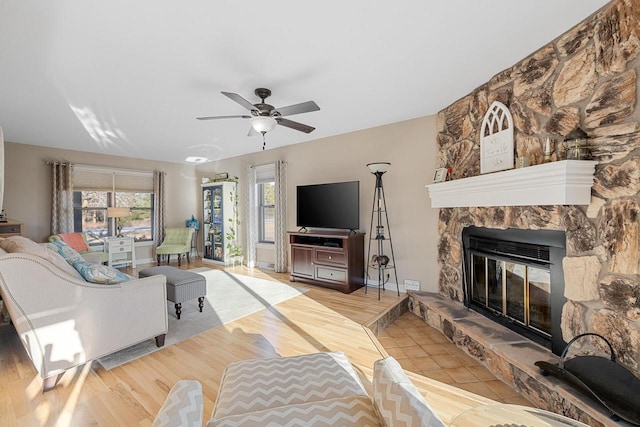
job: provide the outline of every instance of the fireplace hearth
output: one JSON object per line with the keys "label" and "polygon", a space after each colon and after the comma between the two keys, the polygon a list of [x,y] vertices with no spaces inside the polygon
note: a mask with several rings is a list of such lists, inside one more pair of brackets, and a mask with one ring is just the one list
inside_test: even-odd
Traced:
{"label": "fireplace hearth", "polygon": [[566,300],[564,296],[564,278],[562,262],[566,252],[565,245],[565,232],[544,230],[494,229],[471,226],[463,229],[464,261],[464,277],[463,290],[465,306],[549,349],[559,356],[566,345],[562,338],[561,327],[562,307]]}

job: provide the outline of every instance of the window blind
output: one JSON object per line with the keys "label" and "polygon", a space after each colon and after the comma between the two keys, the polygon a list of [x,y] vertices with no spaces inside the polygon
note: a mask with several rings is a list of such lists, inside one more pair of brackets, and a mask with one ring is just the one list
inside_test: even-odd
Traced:
{"label": "window blind", "polygon": [[275,164],[268,164],[266,165],[256,166],[255,169],[256,179],[256,183],[260,183],[273,182],[275,181]]}
{"label": "window blind", "polygon": [[112,191],[115,181],[115,188],[117,191],[146,192],[153,192],[153,172],[147,171],[140,171],[120,169],[106,168],[94,166],[75,165],[74,170],[74,188],[78,190],[93,191]]}

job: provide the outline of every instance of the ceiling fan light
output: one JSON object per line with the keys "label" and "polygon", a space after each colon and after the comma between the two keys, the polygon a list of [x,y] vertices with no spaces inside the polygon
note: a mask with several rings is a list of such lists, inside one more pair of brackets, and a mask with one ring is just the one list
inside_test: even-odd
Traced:
{"label": "ceiling fan light", "polygon": [[263,133],[270,132],[275,127],[277,123],[275,119],[271,117],[258,116],[251,119],[251,126],[256,132]]}
{"label": "ceiling fan light", "polygon": [[185,162],[192,163],[204,163],[208,161],[209,161],[209,159],[205,157],[195,156],[189,156],[185,158]]}

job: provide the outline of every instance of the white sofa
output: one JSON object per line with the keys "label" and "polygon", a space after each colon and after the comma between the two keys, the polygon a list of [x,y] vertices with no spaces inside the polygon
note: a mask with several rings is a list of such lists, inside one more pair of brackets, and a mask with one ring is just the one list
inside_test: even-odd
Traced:
{"label": "white sofa", "polygon": [[[373,376],[373,396],[369,396],[354,368],[342,352],[325,352],[282,358],[245,360],[229,364],[225,370],[211,418],[207,423],[207,427],[265,426],[272,427],[287,425],[294,426],[332,426],[445,427],[443,423],[404,373],[398,362],[391,357],[375,361]],[[202,426],[202,389],[199,381],[178,381],[170,392],[164,404],[154,420],[153,427],[170,426]]]}
{"label": "white sofa", "polygon": [[163,346],[168,327],[165,277],[160,275],[108,285],[89,283],[58,254],[24,237],[12,237],[7,239],[0,239],[0,293],[5,307],[26,351],[43,380],[43,392],[52,389],[66,370],[77,366],[154,337],[158,346]]}

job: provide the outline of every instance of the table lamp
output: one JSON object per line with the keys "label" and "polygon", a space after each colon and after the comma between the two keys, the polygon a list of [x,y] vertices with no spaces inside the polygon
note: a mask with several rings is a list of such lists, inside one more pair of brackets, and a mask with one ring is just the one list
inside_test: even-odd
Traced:
{"label": "table lamp", "polygon": [[131,215],[130,208],[126,207],[109,207],[107,210],[107,217],[116,219],[116,230],[117,232],[115,237],[122,237],[122,226],[119,219]]}

